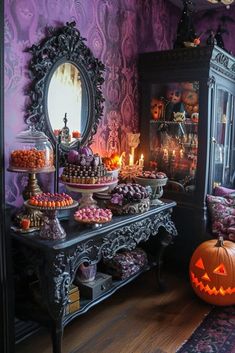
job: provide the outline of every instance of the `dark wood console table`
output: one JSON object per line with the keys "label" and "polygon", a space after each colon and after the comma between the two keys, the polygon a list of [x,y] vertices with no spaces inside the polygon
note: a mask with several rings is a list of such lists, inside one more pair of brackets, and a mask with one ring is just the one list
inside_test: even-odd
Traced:
{"label": "dark wood console table", "polygon": [[[61,353],[61,343],[64,326],[76,317],[84,313],[90,308],[112,294],[119,288],[137,277],[140,273],[122,281],[114,281],[112,287],[95,300],[80,300],[80,310],[68,315],[64,315],[64,309],[68,302],[69,289],[74,279],[78,267],[82,262],[98,263],[101,258],[110,259],[121,249],[133,250],[141,242],[146,242],[151,237],[157,237],[159,241],[159,248],[156,253],[157,277],[160,284],[160,273],[161,258],[164,248],[170,244],[177,231],[171,217],[172,210],[176,203],[165,199],[163,205],[151,207],[149,211],[142,214],[114,217],[111,222],[99,228],[92,229],[80,225],[72,219],[61,222],[67,234],[66,240],[50,241],[40,239],[37,232],[25,235],[12,233],[16,249],[15,266],[17,275],[24,277],[23,273],[26,269],[37,275],[39,282],[39,289],[44,307],[37,308],[27,293],[20,291],[20,298],[17,298],[16,305],[17,314],[20,318],[34,320],[50,327],[52,331],[53,353]],[[160,237],[159,228],[164,228]],[[22,264],[22,258],[27,264]]]}

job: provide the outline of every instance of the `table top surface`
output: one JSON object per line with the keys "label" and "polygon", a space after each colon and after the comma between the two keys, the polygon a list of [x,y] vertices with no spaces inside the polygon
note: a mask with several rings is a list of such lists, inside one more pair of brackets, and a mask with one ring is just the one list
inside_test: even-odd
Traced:
{"label": "table top surface", "polygon": [[155,206],[151,206],[149,210],[143,213],[131,215],[113,216],[111,222],[102,225],[101,227],[95,228],[82,224],[81,224],[74,220],[73,215],[74,211],[72,210],[69,218],[65,220],[60,218],[60,222],[62,226],[67,234],[66,238],[61,240],[49,240],[41,239],[39,235],[39,230],[31,233],[26,233],[22,234],[11,231],[12,237],[18,241],[34,248],[38,248],[45,251],[50,250],[58,251],[76,245],[83,241],[91,239],[97,236],[101,236],[119,229],[119,228],[130,225],[132,223],[143,220],[151,216],[153,216],[163,211],[169,210],[176,206],[176,202],[169,200],[162,200],[163,204]]}

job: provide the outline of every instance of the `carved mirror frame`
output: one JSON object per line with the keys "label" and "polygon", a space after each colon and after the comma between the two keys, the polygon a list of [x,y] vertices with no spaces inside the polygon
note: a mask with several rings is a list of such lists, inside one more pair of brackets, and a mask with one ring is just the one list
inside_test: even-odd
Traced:
{"label": "carved mirror frame", "polygon": [[[73,64],[77,67],[81,74],[87,94],[87,122],[81,140],[77,144],[86,145],[90,145],[94,136],[97,131],[98,125],[103,113],[103,105],[104,99],[102,95],[101,86],[104,81],[102,74],[104,70],[104,65],[97,59],[93,55],[90,49],[84,43],[85,39],[81,37],[80,32],[75,28],[76,24],[75,22],[68,23],[64,26],[58,28],[48,27],[48,36],[37,45],[32,45],[27,51],[31,53],[32,57],[29,63],[29,69],[32,82],[27,93],[30,99],[27,107],[25,120],[27,124],[32,124],[39,130],[44,132],[49,138],[55,147],[57,144],[57,140],[52,130],[47,107],[47,97],[50,80],[54,72],[58,66],[66,62]],[[76,143],[71,146],[67,146],[63,144],[60,145],[61,152],[66,153],[72,148],[77,147]],[[63,112],[61,114],[63,118]]]}

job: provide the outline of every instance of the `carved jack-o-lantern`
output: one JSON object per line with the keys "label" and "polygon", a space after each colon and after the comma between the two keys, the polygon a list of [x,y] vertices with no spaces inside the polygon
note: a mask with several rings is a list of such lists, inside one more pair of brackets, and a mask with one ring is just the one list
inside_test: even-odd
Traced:
{"label": "carved jack-o-lantern", "polygon": [[235,303],[235,243],[228,241],[223,241],[222,236],[218,241],[214,240],[210,240],[203,243],[197,247],[192,256],[189,269],[190,271],[190,278],[192,287],[196,294],[202,299],[211,304],[219,305],[223,306],[228,305],[234,305]]}
{"label": "carved jack-o-lantern", "polygon": [[151,113],[152,119],[157,120],[163,119],[164,115],[165,103],[161,99],[153,98],[151,101]]}

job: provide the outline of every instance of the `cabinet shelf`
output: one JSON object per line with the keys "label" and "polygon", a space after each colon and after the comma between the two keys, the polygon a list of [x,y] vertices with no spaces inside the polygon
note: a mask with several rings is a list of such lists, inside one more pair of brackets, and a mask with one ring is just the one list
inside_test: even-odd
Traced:
{"label": "cabinet shelf", "polygon": [[189,143],[180,143],[182,146],[192,148],[198,148],[198,145]]}
{"label": "cabinet shelf", "polygon": [[197,123],[193,123],[195,122],[185,120],[185,121],[180,122],[168,120],[150,120],[150,124],[157,124],[161,125],[162,124],[177,125],[182,124],[186,126],[196,126],[199,124]]}

